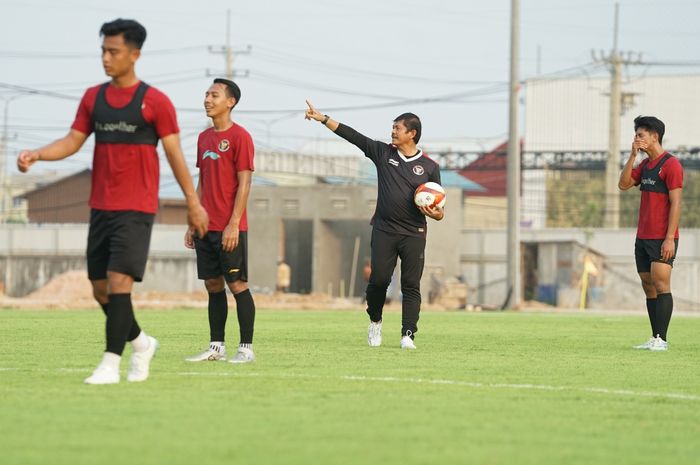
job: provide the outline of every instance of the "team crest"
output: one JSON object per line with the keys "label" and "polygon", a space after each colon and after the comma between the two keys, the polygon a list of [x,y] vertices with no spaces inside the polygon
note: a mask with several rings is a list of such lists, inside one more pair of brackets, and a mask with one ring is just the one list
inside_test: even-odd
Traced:
{"label": "team crest", "polygon": [[230,144],[228,140],[226,139],[224,139],[219,142],[218,149],[219,151],[224,152],[228,150],[230,146]]}
{"label": "team crest", "polygon": [[414,174],[421,176],[424,172],[424,168],[422,166],[418,165],[417,165],[413,167],[413,170]]}

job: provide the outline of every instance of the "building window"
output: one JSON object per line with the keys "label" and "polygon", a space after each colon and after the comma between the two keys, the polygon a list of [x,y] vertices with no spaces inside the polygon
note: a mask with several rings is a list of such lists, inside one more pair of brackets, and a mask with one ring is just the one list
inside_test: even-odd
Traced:
{"label": "building window", "polygon": [[259,199],[255,199],[254,202],[254,208],[259,211],[268,211],[269,207],[269,199],[265,198],[261,198]]}
{"label": "building window", "polygon": [[346,210],[348,207],[348,200],[346,199],[332,199],[331,201],[331,205],[334,210]]}
{"label": "building window", "polygon": [[285,199],[283,204],[285,212],[291,213],[295,213],[298,212],[299,208],[299,200],[297,199]]}

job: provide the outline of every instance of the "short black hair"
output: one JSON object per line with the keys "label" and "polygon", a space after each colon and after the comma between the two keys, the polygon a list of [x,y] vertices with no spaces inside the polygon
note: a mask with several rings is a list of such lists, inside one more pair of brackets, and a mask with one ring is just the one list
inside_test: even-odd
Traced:
{"label": "short black hair", "polygon": [[216,84],[223,84],[226,89],[227,96],[235,98],[237,105],[240,100],[241,95],[241,91],[237,84],[230,80],[222,78],[217,78],[212,81]]}
{"label": "short black hair", "polygon": [[147,34],[146,29],[141,24],[134,20],[118,18],[118,19],[103,24],[100,30],[100,36],[104,36],[109,37],[123,34],[124,42],[140,50],[145,42]]}
{"label": "short black hair", "polygon": [[415,130],[416,132],[415,136],[413,137],[414,143],[418,143],[420,139],[421,135],[421,131],[422,127],[421,122],[418,116],[412,113],[403,113],[394,119],[395,124],[396,123],[401,121],[408,131]]}
{"label": "short black hair", "polygon": [[653,132],[657,134],[659,143],[660,145],[662,143],[665,132],[665,125],[662,121],[655,117],[651,116],[642,116],[640,115],[634,119],[634,127],[635,133],[640,127],[650,132]]}

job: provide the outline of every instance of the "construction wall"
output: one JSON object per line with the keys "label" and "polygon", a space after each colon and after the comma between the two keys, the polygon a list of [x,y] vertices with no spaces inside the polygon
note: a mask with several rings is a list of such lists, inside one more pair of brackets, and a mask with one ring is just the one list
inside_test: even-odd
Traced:
{"label": "construction wall", "polygon": [[[275,288],[277,262],[279,258],[297,260],[292,263],[292,289],[307,292],[328,292],[330,286],[332,295],[359,295],[363,288],[361,273],[365,257],[369,256],[370,221],[376,201],[376,186],[339,186],[317,185],[310,187],[256,187],[249,201],[249,285],[258,292],[272,292]],[[42,286],[51,278],[62,271],[85,268],[85,258],[88,224],[57,225],[0,225],[0,280],[9,296],[23,296]],[[196,276],[195,252],[184,247],[185,227],[156,224],[153,229],[147,270],[143,283],[137,285],[136,291],[186,292],[203,288]],[[426,254],[426,268],[440,268],[448,277],[460,274],[459,252],[460,233],[462,226],[461,191],[449,189],[446,218],[440,222],[429,220]],[[309,279],[295,289],[295,275],[298,284],[303,277]],[[355,256],[355,238],[359,238],[359,247]]]}
{"label": "construction wall", "polygon": [[[599,252],[605,259],[605,280],[593,308],[645,311],[645,300],[636,270],[634,258],[634,244],[636,231],[632,229],[606,230],[562,229],[521,230],[522,242],[575,241]],[[470,288],[469,303],[500,307],[506,299],[506,244],[506,231],[466,231],[462,233],[461,264],[462,274]],[[700,289],[697,285],[700,275],[700,229],[686,229],[681,232],[678,255],[674,265],[672,281],[672,290],[674,297],[674,308],[684,311],[700,311]],[[556,263],[542,269],[557,269]],[[539,259],[546,261],[546,253]]]}

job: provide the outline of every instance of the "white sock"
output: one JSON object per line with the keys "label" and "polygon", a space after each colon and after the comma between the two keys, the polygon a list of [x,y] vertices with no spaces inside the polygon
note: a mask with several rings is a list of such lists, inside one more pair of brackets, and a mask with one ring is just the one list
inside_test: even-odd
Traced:
{"label": "white sock", "polygon": [[140,352],[146,351],[150,346],[150,340],[144,331],[141,331],[137,337],[131,341],[129,341],[135,351]]}
{"label": "white sock", "polygon": [[114,353],[108,352],[104,352],[102,361],[101,361],[100,365],[109,367],[115,370],[115,371],[119,371],[121,356]]}

